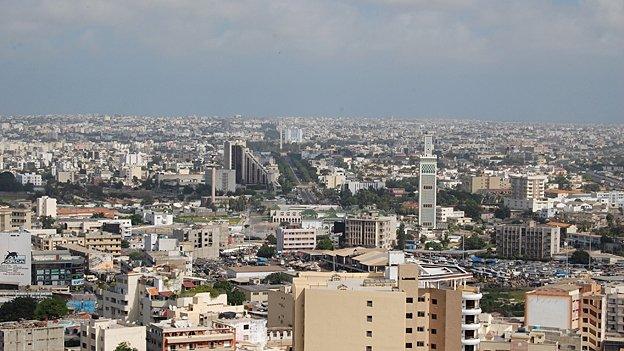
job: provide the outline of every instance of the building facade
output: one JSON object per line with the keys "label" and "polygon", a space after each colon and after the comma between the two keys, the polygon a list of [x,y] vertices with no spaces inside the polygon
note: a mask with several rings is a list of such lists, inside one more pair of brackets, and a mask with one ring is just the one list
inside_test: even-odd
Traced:
{"label": "building facade", "polygon": [[43,350],[50,351],[64,351],[64,326],[43,321],[21,321],[19,322],[10,322],[0,323],[0,350],[7,351],[39,351]]}
{"label": "building facade", "polygon": [[528,224],[522,225],[501,225],[496,227],[496,251],[498,256],[502,258],[520,258],[541,260],[545,259],[549,259],[560,251],[560,228],[543,225],[537,225],[534,221]]}
{"label": "building facade", "polygon": [[81,351],[113,351],[121,342],[125,342],[127,346],[141,350],[146,350],[146,326],[125,325],[114,319],[98,318],[92,318],[86,323],[81,324],[80,333]]}
{"label": "building facade", "polygon": [[37,199],[36,212],[37,217],[48,216],[53,218],[57,218],[57,201],[55,198],[51,198],[47,196],[44,196]]}
{"label": "building facade", "polygon": [[437,180],[437,156],[433,154],[433,143],[432,136],[428,135],[424,139],[424,153],[420,156],[419,187],[419,225],[424,228],[428,228],[432,229],[436,228],[436,214]]}
{"label": "building facade", "polygon": [[305,272],[293,279],[292,291],[269,292],[269,327],[293,327],[293,348],[300,351],[313,350],[403,350],[446,350],[477,351],[479,343],[477,316],[480,312],[479,305],[480,296],[475,289],[469,289],[464,299],[464,286],[439,288],[423,287],[419,280],[420,268],[414,264],[399,264],[394,278],[382,275],[367,273]]}
{"label": "building facade", "polygon": [[276,230],[277,248],[277,252],[281,253],[293,251],[315,249],[316,245],[316,229],[312,228],[288,227],[280,227]]}
{"label": "building facade", "polygon": [[359,216],[347,218],[345,222],[345,243],[349,246],[375,247],[380,248],[391,249],[394,245],[396,241],[396,229],[397,221],[395,216],[381,216],[375,212],[369,212]]}
{"label": "building facade", "polygon": [[28,229],[32,228],[31,213],[30,209],[20,208],[0,207],[0,232],[5,231],[14,231],[20,229]]}

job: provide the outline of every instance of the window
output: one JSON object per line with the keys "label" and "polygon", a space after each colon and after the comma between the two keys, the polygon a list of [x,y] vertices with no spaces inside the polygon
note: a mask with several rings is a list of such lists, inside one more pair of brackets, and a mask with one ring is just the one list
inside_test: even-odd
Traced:
{"label": "window", "polygon": [[373,307],[373,301],[369,300],[368,302],[367,300],[367,307]]}
{"label": "window", "polygon": [[431,318],[432,320],[436,320],[437,318],[437,314],[431,314]]}
{"label": "window", "polygon": [[372,337],[372,331],[366,331],[366,337]]}
{"label": "window", "polygon": [[424,327],[417,327],[417,331],[420,332],[424,332]]}
{"label": "window", "polygon": [[372,351],[372,349],[373,351],[372,346],[366,346],[365,350],[368,351]]}
{"label": "window", "polygon": [[418,302],[425,302],[425,297],[423,296],[419,297],[418,298]]}
{"label": "window", "polygon": [[424,342],[422,341],[417,341],[417,346],[420,347],[424,347]]}
{"label": "window", "polygon": [[247,324],[246,323],[243,327],[244,330],[248,330],[249,329],[249,325]]}
{"label": "window", "polygon": [[418,317],[423,317],[425,316],[425,312],[423,311],[418,311],[417,314]]}
{"label": "window", "polygon": [[406,298],[406,303],[413,303],[413,298],[409,297]]}
{"label": "window", "polygon": [[372,322],[373,321],[373,317],[369,315],[369,316],[366,317],[367,321],[368,322]]}
{"label": "window", "polygon": [[437,345],[435,344],[431,344],[430,346],[432,350],[433,350],[437,349]]}
{"label": "window", "polygon": [[437,305],[437,299],[432,299],[431,301],[433,305]]}
{"label": "window", "polygon": [[404,331],[408,334],[411,334],[412,332],[412,328],[406,328],[406,331]]}
{"label": "window", "polygon": [[437,334],[437,330],[435,329],[431,329],[431,334]]}
{"label": "window", "polygon": [[406,343],[405,346],[406,349],[411,349],[412,347],[412,343]]}
{"label": "window", "polygon": [[413,318],[413,314],[411,313],[406,313],[406,319],[411,319]]}

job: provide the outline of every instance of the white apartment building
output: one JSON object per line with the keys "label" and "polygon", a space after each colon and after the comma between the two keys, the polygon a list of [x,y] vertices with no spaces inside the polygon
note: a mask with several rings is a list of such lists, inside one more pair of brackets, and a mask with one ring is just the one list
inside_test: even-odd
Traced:
{"label": "white apartment building", "polygon": [[37,199],[36,209],[36,213],[37,217],[48,216],[53,218],[57,218],[57,199],[46,196],[44,196]]}
{"label": "white apartment building", "polygon": [[121,324],[118,320],[113,319],[101,318],[96,319],[92,318],[87,323],[81,324],[80,333],[81,351],[113,351],[121,342],[125,342],[130,347],[139,350],[146,350],[146,326],[138,326]]}
{"label": "white apartment building", "polygon": [[283,210],[271,210],[271,221],[274,223],[281,223],[298,224],[302,224],[302,214],[303,210],[291,209],[287,209]]}
{"label": "white apartment building", "polygon": [[348,180],[343,183],[343,186],[347,188],[353,194],[355,194],[361,190],[368,189],[378,190],[384,188],[385,188],[385,182],[381,180],[364,181]]}
{"label": "white apartment building", "polygon": [[219,328],[228,327],[234,329],[236,334],[236,341],[237,345],[255,347],[256,349],[263,350],[266,346],[268,337],[267,328],[267,319],[238,318],[233,319],[220,319],[212,323],[214,327]]}
{"label": "white apartment building", "polygon": [[174,217],[172,214],[153,212],[155,211],[144,211],[143,214],[143,220],[147,223],[157,226],[172,225]]}
{"label": "white apartment building", "polygon": [[396,233],[397,221],[395,216],[381,216],[375,212],[370,212],[360,216],[347,218],[345,222],[345,240],[347,245],[352,246],[375,247],[389,249],[393,247],[396,241]]}
{"label": "white apartment building", "polygon": [[17,174],[16,177],[16,181],[22,184],[22,185],[31,184],[34,186],[41,186],[43,185],[42,176],[35,173],[24,173],[22,174]]}
{"label": "white apartment building", "polygon": [[316,229],[312,228],[285,228],[281,227],[276,230],[277,248],[277,252],[281,253],[290,251],[314,249],[316,246]]}
{"label": "white apartment building", "polygon": [[452,207],[448,207],[438,206],[436,208],[436,214],[437,222],[441,223],[446,221],[447,223],[450,218],[463,218],[465,215],[464,211],[456,210]]}

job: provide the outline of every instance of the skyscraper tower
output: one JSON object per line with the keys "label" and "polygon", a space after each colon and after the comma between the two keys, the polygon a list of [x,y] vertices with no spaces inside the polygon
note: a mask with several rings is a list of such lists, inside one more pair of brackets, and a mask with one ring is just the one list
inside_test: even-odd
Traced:
{"label": "skyscraper tower", "polygon": [[419,225],[423,228],[427,228],[432,229],[436,228],[436,207],[437,185],[436,177],[437,169],[437,156],[433,154],[433,141],[431,135],[425,135],[424,140],[424,152],[420,157],[419,197]]}

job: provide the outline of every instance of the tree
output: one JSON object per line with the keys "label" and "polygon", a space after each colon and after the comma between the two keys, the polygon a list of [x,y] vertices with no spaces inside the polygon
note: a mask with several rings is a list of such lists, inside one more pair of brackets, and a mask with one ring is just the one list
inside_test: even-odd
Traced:
{"label": "tree", "polygon": [[588,252],[583,250],[575,250],[569,258],[569,262],[573,264],[589,264],[590,260],[590,256]]}
{"label": "tree", "polygon": [[19,191],[22,190],[22,185],[16,181],[15,177],[13,173],[6,171],[8,172],[4,172],[0,173],[0,191],[13,192]]}
{"label": "tree", "polygon": [[35,310],[37,306],[37,301],[30,297],[17,297],[12,300],[7,302],[6,302],[0,306],[0,322],[13,321],[17,321],[21,319],[30,320],[34,318]]}
{"label": "tree", "polygon": [[505,219],[510,217],[511,216],[511,212],[509,208],[506,206],[500,206],[500,207],[496,209],[494,213],[494,217],[501,219]]}
{"label": "tree", "polygon": [[469,237],[463,237],[463,248],[466,250],[478,250],[483,249],[486,247],[487,243],[481,237],[476,234],[474,234]]}
{"label": "tree", "polygon": [[68,314],[69,310],[68,309],[65,301],[61,299],[56,297],[52,297],[43,300],[38,303],[33,316],[37,319],[42,320],[57,319],[63,317]]}
{"label": "tree", "polygon": [[114,350],[115,351],[138,351],[138,349],[130,346],[131,345],[127,342],[120,342]]}
{"label": "tree", "polygon": [[52,229],[55,222],[54,218],[53,218],[50,216],[41,216],[40,219],[41,224],[43,229]]}
{"label": "tree", "polygon": [[443,248],[442,244],[439,243],[434,241],[430,241],[425,244],[425,248],[426,250],[441,251],[443,250]]}
{"label": "tree", "polygon": [[396,231],[396,237],[397,239],[396,248],[402,250],[405,248],[406,236],[404,223],[401,222],[398,229]]}
{"label": "tree", "polygon": [[228,302],[228,304],[233,305],[240,305],[244,303],[245,297],[244,293],[238,290],[234,289],[234,286],[230,282],[223,280],[224,281],[219,281],[213,284],[213,288],[219,291],[226,293]]}
{"label": "tree", "polygon": [[124,240],[121,241],[121,247],[122,249],[129,248],[130,246],[130,245],[129,241],[124,239]]}
{"label": "tree", "polygon": [[131,224],[134,226],[139,225],[144,223],[143,218],[138,214],[132,214],[134,215],[130,216]]}
{"label": "tree", "polygon": [[281,272],[277,272],[279,273],[273,273],[269,275],[263,279],[263,282],[267,284],[274,284],[272,285],[283,284],[281,283],[292,281],[292,279],[288,274]]}
{"label": "tree", "polygon": [[270,258],[274,256],[275,254],[275,247],[269,246],[267,244],[263,244],[259,249],[257,253],[258,258],[259,257]]}
{"label": "tree", "polygon": [[331,240],[328,235],[322,235],[324,236],[319,236],[319,240],[317,242],[316,249],[321,250],[333,250],[333,244]]}
{"label": "tree", "polygon": [[275,235],[271,234],[268,234],[266,238],[266,242],[270,245],[276,245],[277,243],[277,241]]}

